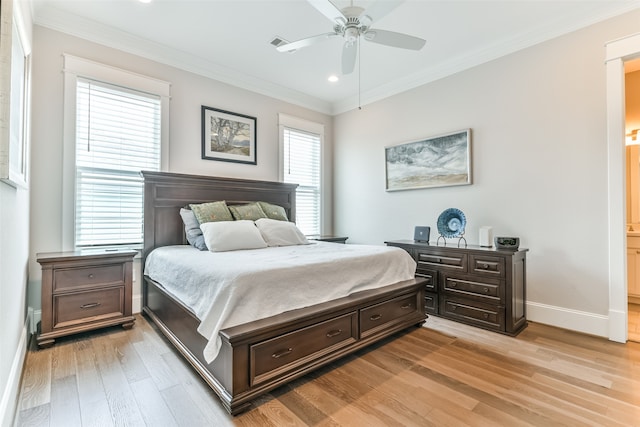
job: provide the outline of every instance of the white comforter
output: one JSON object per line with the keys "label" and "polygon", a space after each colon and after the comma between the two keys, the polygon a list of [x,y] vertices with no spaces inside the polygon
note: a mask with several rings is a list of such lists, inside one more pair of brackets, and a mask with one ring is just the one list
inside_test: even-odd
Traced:
{"label": "white comforter", "polygon": [[387,285],[414,277],[416,264],[406,251],[394,247],[355,245],[317,242],[309,245],[291,246],[215,253],[198,250],[186,245],[156,248],[146,259],[145,274],[164,286],[167,290],[192,309],[201,322],[197,331],[209,340],[204,351],[205,360],[209,363],[215,359],[222,344],[218,334],[221,329],[264,318],[287,311],[305,307],[343,297],[353,293]]}

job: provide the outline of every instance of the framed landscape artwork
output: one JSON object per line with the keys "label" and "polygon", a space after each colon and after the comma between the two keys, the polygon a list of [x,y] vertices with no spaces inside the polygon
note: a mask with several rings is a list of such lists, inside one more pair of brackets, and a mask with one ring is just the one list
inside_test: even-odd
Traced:
{"label": "framed landscape artwork", "polygon": [[202,106],[202,159],[251,164],[257,164],[256,147],[256,118],[223,110]]}
{"label": "framed landscape artwork", "polygon": [[386,182],[386,191],[392,191],[436,187],[463,185],[471,184],[471,150],[470,129],[464,130],[388,147],[385,148]]}

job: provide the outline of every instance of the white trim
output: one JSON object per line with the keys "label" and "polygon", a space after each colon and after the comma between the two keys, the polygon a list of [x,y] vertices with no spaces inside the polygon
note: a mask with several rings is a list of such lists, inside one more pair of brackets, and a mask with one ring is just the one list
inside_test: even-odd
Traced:
{"label": "white trim", "polygon": [[142,295],[138,294],[139,295],[133,295],[132,298],[132,313],[134,314],[141,313],[142,309]]}
{"label": "white trim", "polygon": [[278,137],[279,141],[278,172],[279,181],[284,181],[284,127],[292,128],[320,135],[320,188],[320,234],[324,234],[328,231],[324,208],[329,197],[329,187],[325,182],[327,162],[331,161],[326,159],[325,134],[325,126],[324,124],[311,121],[282,113],[278,113]]}
{"label": "white trim", "polygon": [[608,337],[609,321],[607,316],[575,310],[533,302],[527,302],[526,306],[527,312],[527,319],[533,322],[545,324],[561,328],[603,337]]}
{"label": "white trim", "polygon": [[16,413],[20,388],[21,376],[26,356],[30,335],[30,312],[26,318],[18,345],[4,390],[2,390],[2,397],[0,401],[0,425],[5,426],[13,425],[14,420]]}
{"label": "white trim", "polygon": [[64,78],[63,145],[62,231],[61,242],[63,251],[75,250],[74,234],[75,230],[75,142],[76,120],[76,89],[78,77],[83,77],[160,96],[161,102],[161,170],[165,171],[169,170],[169,141],[170,97],[171,83],[97,62],[67,54],[63,54],[64,64]]}
{"label": "white trim", "polygon": [[144,39],[106,25],[53,8],[39,7],[35,16],[35,24],[78,37],[213,79],[225,83],[288,102],[326,114],[337,115],[355,108],[359,105],[365,105],[426,84],[442,78],[543,42],[638,8],[638,2],[624,2],[604,12],[598,9],[581,17],[577,22],[566,22],[548,23],[533,31],[480,50],[454,58],[445,63],[377,87],[361,94],[361,104],[356,95],[332,102],[327,100],[320,99],[204,59],[195,55]]}
{"label": "white trim", "polygon": [[623,343],[627,341],[628,333],[627,310],[626,222],[626,207],[625,152],[625,106],[624,61],[640,56],[640,34],[635,34],[618,40],[607,43],[605,47],[606,66],[607,104],[608,186],[609,237],[608,241],[609,253],[609,322],[607,334],[610,340]]}

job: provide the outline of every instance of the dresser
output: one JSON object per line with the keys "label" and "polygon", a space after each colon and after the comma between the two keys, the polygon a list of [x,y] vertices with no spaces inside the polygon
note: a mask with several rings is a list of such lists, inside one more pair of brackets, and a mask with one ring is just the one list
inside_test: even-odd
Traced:
{"label": "dresser", "polygon": [[426,280],[425,296],[427,313],[443,317],[478,327],[510,335],[516,335],[527,326],[525,307],[526,283],[526,249],[513,250],[501,250],[470,245],[466,247],[448,246],[435,246],[427,244],[417,243],[411,240],[385,241],[388,246],[399,247],[407,251],[417,263],[416,276]]}
{"label": "dresser", "polygon": [[132,271],[133,259],[137,252],[132,250],[120,251],[81,251],[45,253],[36,254],[42,269],[42,287],[41,291],[42,305],[41,323],[37,338],[38,346],[45,347],[53,345],[58,337],[114,325],[121,325],[126,329],[132,328],[135,319],[132,313]]}

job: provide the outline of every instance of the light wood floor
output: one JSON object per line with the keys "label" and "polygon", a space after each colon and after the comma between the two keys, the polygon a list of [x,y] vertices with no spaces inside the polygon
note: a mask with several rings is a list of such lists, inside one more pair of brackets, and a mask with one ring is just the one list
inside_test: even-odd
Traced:
{"label": "light wood floor", "polygon": [[532,323],[515,339],[431,316],[425,325],[349,357],[278,389],[258,400],[254,409],[234,418],[225,413],[217,398],[144,317],[138,317],[133,330],[125,331],[118,327],[58,341],[51,349],[28,352],[16,422],[16,426],[108,426],[112,425],[257,426],[521,426],[588,425],[621,426],[640,425],[640,343],[623,344]]}

